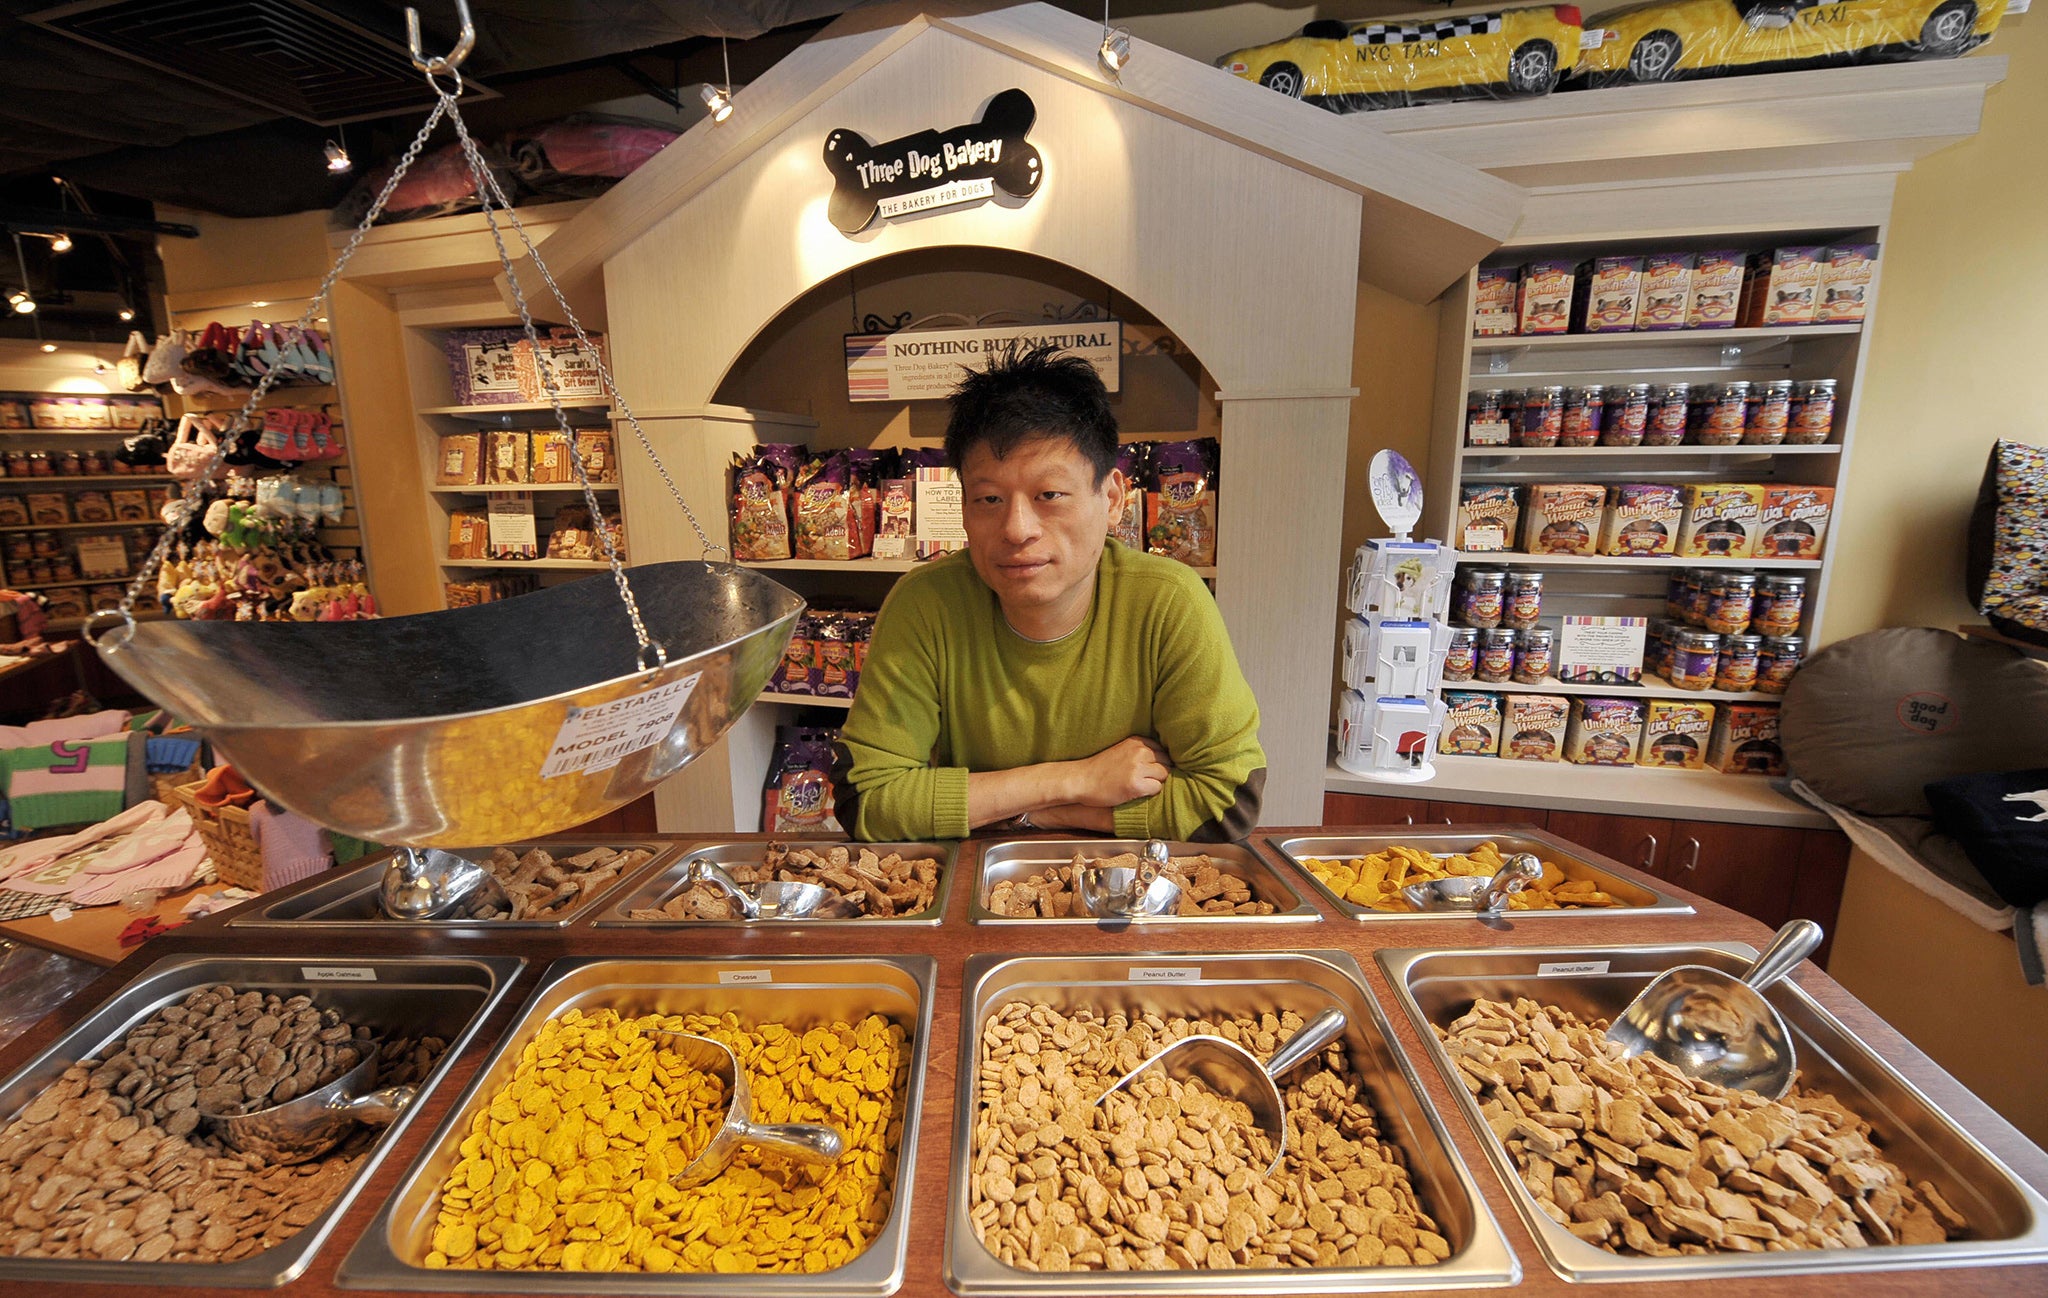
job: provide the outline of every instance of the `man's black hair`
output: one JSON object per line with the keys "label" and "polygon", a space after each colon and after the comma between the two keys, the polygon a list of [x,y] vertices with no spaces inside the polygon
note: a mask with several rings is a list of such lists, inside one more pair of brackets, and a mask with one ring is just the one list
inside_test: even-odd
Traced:
{"label": "man's black hair", "polygon": [[970,449],[983,444],[998,461],[1023,444],[1044,436],[1067,438],[1093,467],[1097,486],[1115,466],[1118,450],[1118,427],[1106,387],[1092,365],[1078,356],[1062,355],[1054,345],[1040,345],[1021,352],[1014,347],[992,358],[986,370],[968,373],[950,395],[952,410],[945,436],[947,462],[959,472]]}

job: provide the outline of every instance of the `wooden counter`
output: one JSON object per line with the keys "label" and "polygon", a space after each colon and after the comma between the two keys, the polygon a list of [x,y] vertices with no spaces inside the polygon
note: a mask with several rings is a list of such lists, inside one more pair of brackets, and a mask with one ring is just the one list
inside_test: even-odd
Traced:
{"label": "wooden counter", "polygon": [[[1647,918],[1555,917],[1485,926],[1466,918],[1380,924],[1355,922],[1337,915],[1265,843],[1266,837],[1314,830],[1259,830],[1253,842],[1322,911],[1323,922],[1297,925],[1223,925],[1113,932],[1086,927],[978,927],[967,922],[978,845],[964,844],[944,924],[935,929],[778,929],[591,930],[587,921],[555,932],[436,933],[410,929],[340,935],[316,947],[298,930],[231,928],[232,911],[195,922],[150,944],[0,1054],[0,1076],[9,1073],[152,961],[174,953],[259,954],[520,954],[532,961],[508,997],[421,1105],[422,1111],[346,1213],[332,1239],[285,1293],[295,1298],[350,1294],[334,1284],[339,1264],[516,1017],[549,961],[566,955],[764,956],[802,954],[932,954],[939,962],[913,1197],[896,1209],[913,1213],[904,1296],[943,1298],[944,1223],[951,1153],[964,960],[978,952],[1171,954],[1190,951],[1341,950],[1355,957],[1452,1138],[1522,1266],[1521,1295],[1560,1298],[1572,1288],[1549,1270],[1488,1160],[1479,1135],[1467,1125],[1372,955],[1382,947],[1588,946],[1722,939],[1764,945],[1770,930],[1738,913],[1689,895],[1697,915]],[[2048,1194],[2048,1157],[1819,970],[1805,964],[1794,980],[2035,1189]],[[1708,1282],[1704,1287],[1732,1295],[1875,1298],[1967,1292],[1984,1296],[2048,1294],[2048,1265]],[[1629,1296],[1671,1298],[1703,1287],[1699,1282],[1628,1284]],[[1314,1272],[1302,1272],[1298,1291],[1316,1292]],[[1628,867],[1595,858],[1626,876],[1646,879]],[[204,1290],[164,1288],[165,1298]]]}
{"label": "wooden counter", "polygon": [[[130,924],[146,915],[155,917],[167,926],[185,923],[184,907],[195,897],[213,895],[229,886],[218,882],[185,888],[162,897],[147,911],[134,912],[119,904],[74,908],[70,919],[59,921],[47,914],[0,922],[0,938],[43,948],[105,967],[115,966],[130,958],[133,949],[120,946],[119,936]],[[154,958],[166,948],[144,943],[149,958]]]}

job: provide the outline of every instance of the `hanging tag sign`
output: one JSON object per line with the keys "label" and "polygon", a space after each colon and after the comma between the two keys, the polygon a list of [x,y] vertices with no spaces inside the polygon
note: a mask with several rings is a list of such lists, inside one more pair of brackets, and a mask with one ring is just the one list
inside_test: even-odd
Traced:
{"label": "hanging tag sign", "polygon": [[540,774],[544,780],[571,773],[593,773],[608,770],[629,755],[653,745],[667,735],[701,678],[701,671],[653,690],[586,709],[571,709],[554,740]]}
{"label": "hanging tag sign", "polygon": [[1035,193],[1043,177],[1043,163],[1038,151],[1024,139],[1035,120],[1036,108],[1023,90],[1011,88],[990,98],[978,121],[944,131],[925,130],[874,145],[851,128],[834,130],[825,141],[824,163],[834,182],[827,217],[844,234],[853,235],[868,227],[879,216],[885,220],[987,199],[999,191],[1020,205]]}
{"label": "hanging tag sign", "polygon": [[1119,392],[1124,326],[1119,320],[1096,320],[844,335],[850,402],[937,400],[948,398],[965,373],[985,370],[994,359],[1045,345],[1089,362],[1111,393]]}

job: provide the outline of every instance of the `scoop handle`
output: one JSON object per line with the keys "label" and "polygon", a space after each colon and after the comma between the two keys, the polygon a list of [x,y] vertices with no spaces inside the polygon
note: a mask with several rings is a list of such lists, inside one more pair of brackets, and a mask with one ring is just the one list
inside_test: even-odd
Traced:
{"label": "scoop handle", "polygon": [[351,1099],[341,1107],[347,1115],[366,1125],[375,1126],[389,1125],[403,1115],[418,1095],[418,1088],[411,1085],[399,1085],[370,1092]]}
{"label": "scoop handle", "polygon": [[1345,1012],[1336,1006],[1321,1012],[1302,1026],[1264,1065],[1268,1076],[1275,1079],[1306,1061],[1344,1031],[1348,1022]]}
{"label": "scoop handle", "polygon": [[726,896],[747,920],[760,918],[758,901],[741,889],[725,871],[707,858],[695,857],[687,865],[686,884],[708,883]]}
{"label": "scoop handle", "polygon": [[763,1124],[736,1120],[730,1123],[731,1134],[744,1143],[775,1152],[800,1162],[817,1164],[836,1162],[844,1152],[844,1138],[838,1130],[828,1126],[812,1124]]}
{"label": "scoop handle", "polygon": [[1770,944],[1741,976],[1741,981],[1760,993],[1785,977],[1819,946],[1824,935],[1820,925],[1808,919],[1794,919],[1784,925]]}

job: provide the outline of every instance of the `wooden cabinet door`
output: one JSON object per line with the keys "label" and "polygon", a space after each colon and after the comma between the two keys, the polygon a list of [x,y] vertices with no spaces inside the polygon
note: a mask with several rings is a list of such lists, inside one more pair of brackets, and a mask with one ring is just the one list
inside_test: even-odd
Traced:
{"label": "wooden cabinet door", "polygon": [[1674,853],[1674,822],[1666,819],[1561,811],[1548,812],[1547,830],[1554,835],[1652,875],[1660,875]]}
{"label": "wooden cabinet door", "polygon": [[1324,827],[1375,827],[1429,824],[1427,810],[1430,804],[1421,799],[1334,792],[1326,792],[1323,813]]}
{"label": "wooden cabinet door", "polygon": [[1826,935],[1811,959],[1825,969],[1841,904],[1851,846],[1848,839],[1836,829],[1803,829],[1803,848],[1791,899],[1790,916],[1814,920],[1821,925]]}
{"label": "wooden cabinet door", "polygon": [[1776,928],[1791,917],[1794,891],[1806,846],[1804,829],[1679,820],[1673,824],[1676,843],[1668,864],[1658,872],[1666,879]]}
{"label": "wooden cabinet door", "polygon": [[1478,824],[1531,824],[1541,828],[1545,826],[1548,813],[1544,809],[1519,806],[1439,801],[1432,800],[1427,805],[1426,818],[1418,818],[1419,822],[1434,826]]}

